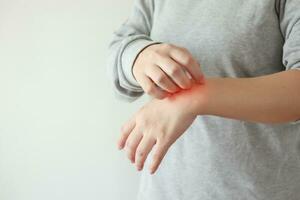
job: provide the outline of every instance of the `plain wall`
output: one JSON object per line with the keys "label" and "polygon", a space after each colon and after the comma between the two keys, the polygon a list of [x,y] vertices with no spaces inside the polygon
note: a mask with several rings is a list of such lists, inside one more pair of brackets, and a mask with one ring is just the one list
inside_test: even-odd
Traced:
{"label": "plain wall", "polygon": [[0,0],[0,200],[133,200],[136,195],[140,173],[135,168],[127,158],[124,151],[117,151],[116,142],[120,132],[120,126],[145,102],[146,96],[131,104],[116,99],[106,74],[105,64],[108,52],[108,44],[112,37],[113,30],[119,27],[129,14],[133,0],[107,0]]}

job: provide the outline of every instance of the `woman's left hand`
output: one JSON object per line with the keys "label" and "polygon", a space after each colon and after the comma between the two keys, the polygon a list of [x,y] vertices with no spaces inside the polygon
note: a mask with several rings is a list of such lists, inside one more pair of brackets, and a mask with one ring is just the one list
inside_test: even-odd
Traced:
{"label": "woman's left hand", "polygon": [[150,173],[153,174],[157,169],[170,146],[178,139],[193,122],[197,115],[193,107],[191,98],[188,98],[190,92],[183,91],[173,95],[164,99],[153,99],[146,104],[126,123],[122,126],[121,135],[118,141],[119,150],[125,148],[127,155],[131,162],[136,164],[137,170],[142,170],[145,161],[149,153],[155,144],[156,147],[150,168]]}

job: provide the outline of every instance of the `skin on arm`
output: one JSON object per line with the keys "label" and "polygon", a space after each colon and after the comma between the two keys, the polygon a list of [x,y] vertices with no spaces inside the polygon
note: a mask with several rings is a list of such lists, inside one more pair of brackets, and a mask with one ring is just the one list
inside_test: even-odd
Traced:
{"label": "skin on arm", "polygon": [[[281,72],[262,76],[247,78],[211,78],[207,80],[207,83],[202,93],[197,92],[197,86],[191,97],[193,101],[193,106],[196,113],[202,115],[213,115],[230,118],[261,123],[285,123],[295,121],[300,118],[300,70],[288,70]],[[205,97],[205,103],[196,100],[200,98],[203,99],[203,94]]]}
{"label": "skin on arm", "polygon": [[196,84],[189,90],[185,90],[164,99],[153,99],[145,105],[123,126],[121,136],[118,142],[119,149],[126,147],[128,157],[136,166],[138,170],[142,169],[145,161],[150,151],[154,148],[154,154],[152,160],[150,172],[154,174],[169,148],[184,132],[191,124],[197,115],[213,115],[242,120],[264,123],[282,123],[294,121],[300,118],[300,70],[288,70],[281,72],[257,77],[245,78],[234,78],[228,77],[224,78],[214,77],[206,78],[204,84]]}

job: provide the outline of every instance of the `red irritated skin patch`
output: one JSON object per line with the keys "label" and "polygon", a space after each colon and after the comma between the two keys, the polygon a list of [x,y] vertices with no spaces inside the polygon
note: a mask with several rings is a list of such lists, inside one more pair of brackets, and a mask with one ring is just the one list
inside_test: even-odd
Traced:
{"label": "red irritated skin patch", "polygon": [[172,101],[176,99],[176,96],[180,95],[178,94],[186,93],[188,96],[190,92],[190,95],[194,89],[195,91],[195,86],[200,84],[201,85],[205,84],[205,76],[202,74],[200,81],[198,81],[196,82],[192,77],[190,73],[185,69],[184,70],[185,73],[192,82],[193,85],[192,88],[188,89],[182,89],[177,92],[173,93],[169,93],[167,97],[169,99]]}
{"label": "red irritated skin patch", "polygon": [[203,76],[203,79],[202,79],[200,84],[194,82],[192,88],[188,89],[182,89],[179,91],[175,93],[169,94],[167,98],[168,100],[172,102],[178,99],[179,98],[195,98],[191,96],[195,96],[195,92],[196,93],[200,92],[203,88],[202,88],[205,84],[205,80]]}

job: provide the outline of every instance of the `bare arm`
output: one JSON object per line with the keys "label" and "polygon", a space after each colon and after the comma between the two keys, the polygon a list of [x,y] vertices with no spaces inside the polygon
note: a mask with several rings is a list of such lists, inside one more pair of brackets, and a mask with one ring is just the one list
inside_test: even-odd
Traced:
{"label": "bare arm", "polygon": [[193,109],[197,114],[204,115],[215,115],[224,117],[263,123],[281,123],[294,121],[300,118],[300,70],[288,70],[282,72],[251,78],[206,78],[206,85],[198,85],[193,88],[191,92],[181,95],[191,97],[186,97],[193,101]]}
{"label": "bare arm", "polygon": [[132,162],[136,164],[138,170],[141,170],[148,155],[155,144],[156,147],[150,168],[151,174],[156,171],[161,161],[171,145],[180,137],[191,124],[197,115],[213,115],[256,122],[267,123],[278,123],[293,122],[300,118],[300,70],[287,70],[282,72],[251,78],[229,78],[212,77],[206,78],[204,84],[196,84],[190,89],[181,91],[163,99],[153,99],[145,105],[126,123],[122,127],[121,136],[118,141],[118,145],[121,150],[126,146],[127,156]]}

